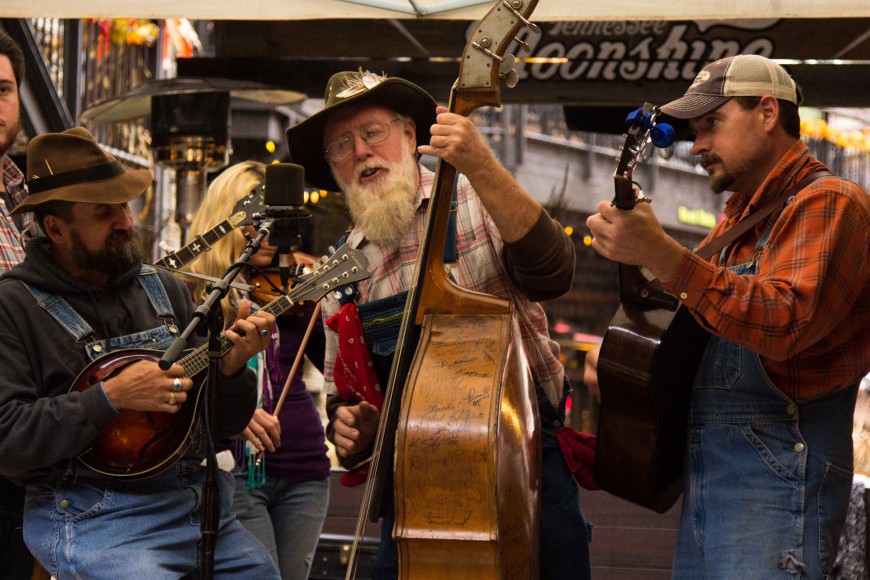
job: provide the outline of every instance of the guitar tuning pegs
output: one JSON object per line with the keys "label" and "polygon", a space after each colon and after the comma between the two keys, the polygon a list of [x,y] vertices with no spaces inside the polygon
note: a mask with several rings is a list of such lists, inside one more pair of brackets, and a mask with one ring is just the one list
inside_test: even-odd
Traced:
{"label": "guitar tuning pegs", "polygon": [[637,108],[627,115],[625,122],[625,126],[629,128],[641,123],[643,116],[643,112],[642,108]]}
{"label": "guitar tuning pegs", "polygon": [[654,145],[659,148],[664,148],[672,145],[675,139],[675,131],[671,125],[664,123],[659,123],[651,130],[651,140]]}
{"label": "guitar tuning pegs", "polygon": [[514,88],[518,83],[518,75],[515,69],[511,69],[506,73],[499,73],[500,77],[504,80],[505,84],[508,88]]}

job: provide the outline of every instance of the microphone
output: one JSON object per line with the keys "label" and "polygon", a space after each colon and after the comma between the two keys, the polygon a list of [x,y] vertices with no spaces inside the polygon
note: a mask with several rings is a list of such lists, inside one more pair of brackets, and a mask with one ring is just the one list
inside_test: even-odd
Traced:
{"label": "microphone", "polygon": [[287,163],[266,165],[264,200],[266,221],[272,220],[269,229],[269,244],[278,247],[279,257],[279,272],[281,279],[282,289],[286,291],[291,275],[292,251],[302,245],[303,232],[311,216],[304,208],[304,168],[299,165]]}

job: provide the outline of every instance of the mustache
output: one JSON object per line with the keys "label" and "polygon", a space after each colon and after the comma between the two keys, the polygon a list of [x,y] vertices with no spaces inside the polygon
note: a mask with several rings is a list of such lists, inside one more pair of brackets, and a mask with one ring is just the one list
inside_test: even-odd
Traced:
{"label": "mustache", "polygon": [[354,169],[354,177],[359,178],[367,170],[382,167],[386,165],[383,161],[377,160],[373,158],[367,158],[358,162]]}
{"label": "mustache", "polygon": [[706,169],[710,165],[716,162],[721,162],[721,159],[714,153],[706,153],[701,156],[700,161],[701,166]]}

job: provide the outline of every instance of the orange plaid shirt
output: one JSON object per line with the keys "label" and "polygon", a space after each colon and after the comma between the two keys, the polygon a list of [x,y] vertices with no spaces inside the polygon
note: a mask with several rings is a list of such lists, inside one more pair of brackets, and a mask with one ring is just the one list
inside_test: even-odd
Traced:
{"label": "orange plaid shirt", "polygon": [[[780,390],[794,400],[804,401],[857,383],[870,371],[870,194],[860,186],[841,179],[829,178],[817,180],[799,193],[780,215],[776,211],[727,249],[727,267],[758,259],[757,275],[738,275],[719,265],[720,255],[705,261],[687,250],[676,273],[666,286],[709,332],[757,352],[769,377]],[[804,143],[797,140],[754,194],[735,192],[726,204],[726,219],[715,227],[704,243],[726,231],[776,195],[805,176],[827,168],[811,155]],[[774,220],[769,243],[757,257],[755,245]]]}

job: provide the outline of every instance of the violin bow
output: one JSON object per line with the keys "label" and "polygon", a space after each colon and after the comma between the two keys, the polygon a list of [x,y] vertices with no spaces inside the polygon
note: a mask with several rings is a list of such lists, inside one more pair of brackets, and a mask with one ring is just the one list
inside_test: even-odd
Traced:
{"label": "violin bow", "polygon": [[[313,312],[305,333],[301,341],[296,357],[289,373],[286,379],[281,393],[272,415],[277,418],[282,407],[287,394],[304,356],[304,352],[320,313],[321,309],[321,302],[318,301]],[[263,452],[258,452],[255,464],[258,468],[262,461]]]}

